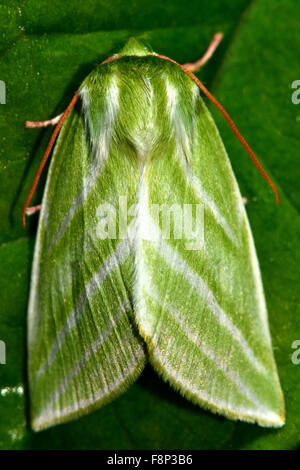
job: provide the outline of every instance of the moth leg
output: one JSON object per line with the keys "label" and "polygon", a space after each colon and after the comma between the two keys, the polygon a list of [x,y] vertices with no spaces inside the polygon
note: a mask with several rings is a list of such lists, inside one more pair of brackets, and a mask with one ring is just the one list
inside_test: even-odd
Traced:
{"label": "moth leg", "polygon": [[62,115],[62,114],[59,115],[49,120],[41,121],[26,121],[25,123],[25,127],[28,128],[34,128],[47,127],[52,125],[53,126],[57,124]]}
{"label": "moth leg", "polygon": [[200,70],[200,68],[204,66],[212,56],[223,38],[223,33],[219,32],[218,31],[213,37],[206,51],[202,57],[195,62],[193,63],[188,63],[184,64],[184,67],[188,70],[192,72],[196,72]]}
{"label": "moth leg", "polygon": [[34,214],[39,211],[40,211],[41,207],[41,204],[38,205],[29,207],[26,210],[26,215],[29,216],[33,215]]}

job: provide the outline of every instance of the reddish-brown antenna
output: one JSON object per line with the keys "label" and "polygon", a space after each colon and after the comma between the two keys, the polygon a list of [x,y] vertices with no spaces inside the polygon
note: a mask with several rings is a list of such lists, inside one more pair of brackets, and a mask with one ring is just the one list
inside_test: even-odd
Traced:
{"label": "reddish-brown antenna", "polygon": [[77,91],[66,109],[61,116],[52,134],[37,171],[31,187],[26,199],[22,212],[22,224],[25,229],[26,223],[26,211],[29,205],[35,191],[41,175],[44,167],[47,161],[52,149],[60,129],[67,116],[74,106],[78,98],[79,89]]}
{"label": "reddish-brown antenna", "polygon": [[200,80],[185,66],[178,63],[172,59],[160,54],[156,54],[154,55],[164,60],[170,61],[180,67],[185,73],[189,75],[198,86],[213,104],[218,108],[229,124],[234,133],[247,152],[257,168],[268,183],[271,187],[275,195],[276,203],[278,206],[279,202],[279,197],[277,189],[275,185],[263,168],[255,155],[253,151],[244,138],[240,133],[237,128],[235,124],[227,112],[223,107],[216,99],[206,88]]}
{"label": "reddish-brown antenna", "polygon": [[[48,159],[60,129],[67,116],[74,106],[78,98],[79,91],[78,89],[70,103],[66,109],[58,118],[58,122],[56,123],[57,118],[51,119],[53,120],[34,122],[30,121],[26,121],[26,127],[34,128],[35,127],[46,127],[51,124],[57,124],[52,134],[48,144],[38,168],[36,174],[22,210],[22,222],[24,229],[26,225],[26,214],[31,200],[33,196],[45,165]],[[102,62],[102,64],[115,60],[119,57],[115,55]]]}

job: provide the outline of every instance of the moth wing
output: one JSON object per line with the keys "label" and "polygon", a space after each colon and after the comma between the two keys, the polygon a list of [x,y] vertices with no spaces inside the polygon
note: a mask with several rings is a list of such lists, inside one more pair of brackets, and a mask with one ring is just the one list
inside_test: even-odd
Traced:
{"label": "moth wing", "polygon": [[[204,408],[231,418],[276,427],[284,425],[284,403],[273,355],[262,283],[254,243],[241,196],[224,147],[214,122],[200,97],[196,97],[193,107],[185,104],[188,91],[170,83],[166,87],[169,114],[161,118],[170,123],[170,139],[164,155],[153,154],[140,191],[140,234],[137,250],[137,272],[138,286],[136,292],[137,319],[140,333],[147,343],[151,362],[159,374],[184,396]],[[191,84],[190,93],[197,95]],[[168,235],[169,212],[171,231]]]}
{"label": "moth wing", "polygon": [[[111,138],[117,106],[116,86],[109,75],[104,74],[99,85],[102,89],[91,102],[88,86],[82,88],[79,102],[64,124],[55,147],[42,204],[32,272],[28,324],[28,360],[32,426],[36,431],[77,417],[103,405],[122,393],[141,373],[145,361],[144,344],[135,327],[132,306],[132,281],[133,261],[130,243],[126,233],[122,239],[114,235],[114,219],[118,228],[117,214],[113,211],[118,205],[117,194],[127,194],[128,202],[135,197],[137,174],[132,163],[123,155],[118,155],[118,147],[113,144]],[[108,211],[111,223],[109,229],[102,224]],[[111,230],[105,239],[105,230]],[[81,104],[87,108],[81,112]]]}

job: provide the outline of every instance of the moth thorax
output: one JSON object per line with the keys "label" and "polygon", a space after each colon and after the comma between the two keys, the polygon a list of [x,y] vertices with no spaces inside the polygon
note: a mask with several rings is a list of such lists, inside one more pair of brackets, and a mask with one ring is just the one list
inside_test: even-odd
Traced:
{"label": "moth thorax", "polygon": [[152,103],[150,103],[145,100],[145,106],[139,116],[130,132],[130,139],[135,150],[137,157],[140,161],[146,161],[154,146],[157,139],[158,132],[157,131],[157,127],[155,122],[156,118]]}
{"label": "moth thorax", "polygon": [[132,138],[132,139],[138,159],[141,161],[146,161],[153,148],[155,144],[156,138],[156,134],[154,131],[154,127],[152,123],[148,123],[150,124],[146,127],[137,129]]}

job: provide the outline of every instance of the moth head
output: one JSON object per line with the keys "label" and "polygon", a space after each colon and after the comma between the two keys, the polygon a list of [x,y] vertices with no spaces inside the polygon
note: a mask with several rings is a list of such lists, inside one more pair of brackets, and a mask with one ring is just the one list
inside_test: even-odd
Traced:
{"label": "moth head", "polygon": [[119,56],[141,56],[152,55],[152,51],[147,47],[146,47],[144,43],[132,37],[127,42],[118,55]]}

